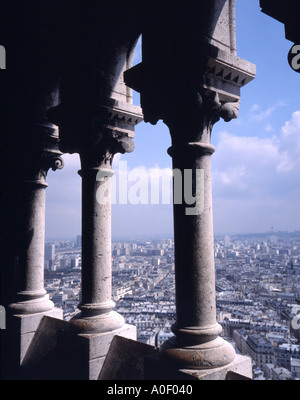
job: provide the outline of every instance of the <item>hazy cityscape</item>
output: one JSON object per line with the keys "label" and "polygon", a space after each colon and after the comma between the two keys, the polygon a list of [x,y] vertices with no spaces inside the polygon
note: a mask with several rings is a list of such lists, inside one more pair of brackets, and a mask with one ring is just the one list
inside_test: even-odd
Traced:
{"label": "hazy cityscape", "polygon": [[[271,232],[264,234],[215,237],[216,293],[217,319],[224,329],[222,335],[234,345],[237,353],[249,355],[252,359],[254,380],[293,380],[300,379],[300,344],[299,339],[300,313],[300,232]],[[165,239],[112,242],[112,267],[113,283],[112,296],[116,304],[116,309],[125,319],[126,323],[137,326],[138,341],[158,347],[173,334],[170,329],[175,319],[175,280],[173,239]],[[68,320],[74,316],[81,298],[81,235],[71,240],[47,242],[45,248],[45,287],[56,306],[64,309],[64,319]]]}

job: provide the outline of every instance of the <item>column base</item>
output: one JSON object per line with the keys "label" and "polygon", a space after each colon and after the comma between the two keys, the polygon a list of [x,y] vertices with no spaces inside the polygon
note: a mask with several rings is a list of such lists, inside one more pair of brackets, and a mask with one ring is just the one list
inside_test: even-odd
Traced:
{"label": "column base", "polygon": [[23,363],[23,375],[28,380],[97,380],[105,360],[112,341],[116,335],[134,340],[136,340],[136,327],[129,325],[124,325],[123,327],[112,332],[97,334],[77,334],[71,329],[69,322],[45,317],[40,325],[29,352]]}
{"label": "column base", "polygon": [[173,337],[162,345],[160,351],[162,360],[173,365],[174,366],[179,369],[186,369],[197,370],[217,368],[229,365],[234,359],[236,354],[233,346],[222,338],[218,337],[208,342],[191,346],[181,346],[176,337]]}
{"label": "column base", "polygon": [[79,333],[88,334],[105,333],[114,331],[123,327],[125,323],[124,319],[121,315],[114,311],[109,311],[111,312],[95,315],[89,316],[85,316],[82,312],[77,314],[69,321],[71,329],[76,333],[81,334]]}
{"label": "column base", "polygon": [[27,315],[31,314],[40,313],[51,311],[54,307],[54,303],[49,299],[49,295],[48,294],[44,295],[45,296],[30,299],[30,298],[23,301],[16,302],[9,305],[8,309],[11,314],[23,314]]}
{"label": "column base", "polygon": [[52,310],[42,313],[26,314],[15,314],[7,316],[7,329],[3,331],[3,340],[1,344],[2,352],[1,356],[2,360],[2,365],[3,371],[8,373],[8,375],[14,375],[21,366],[36,331],[43,317],[46,316],[62,320],[63,318],[63,312],[61,309],[53,308]]}
{"label": "column base", "polygon": [[219,380],[252,380],[252,361],[250,357],[240,355],[236,354],[234,360],[229,364],[225,366],[211,369],[194,370],[186,369],[177,369],[169,364],[164,363],[159,354],[158,356],[146,357],[145,362],[145,380]]}
{"label": "column base", "polygon": [[136,340],[137,334],[136,327],[131,325],[126,324],[115,331],[97,334],[81,334],[77,335],[76,341],[80,349],[80,353],[82,354],[82,379],[91,380],[98,380],[100,373],[110,347],[112,340],[116,335],[129,339]]}

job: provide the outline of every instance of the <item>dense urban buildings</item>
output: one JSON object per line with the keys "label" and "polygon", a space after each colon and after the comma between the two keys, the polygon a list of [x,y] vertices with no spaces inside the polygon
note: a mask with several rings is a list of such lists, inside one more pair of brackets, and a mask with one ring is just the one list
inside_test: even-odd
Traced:
{"label": "dense urban buildings", "polygon": [[[233,344],[237,353],[250,355],[253,365],[253,379],[258,380],[294,380],[300,378],[300,345],[299,340],[300,314],[300,233],[271,232],[266,234],[215,237],[215,250],[217,305],[217,319],[223,328],[223,336]],[[170,328],[175,319],[175,305],[174,258],[173,239],[164,239],[144,241],[112,242],[113,299],[116,303],[116,310],[125,317],[126,322],[137,327],[139,341],[158,347],[173,335]],[[55,248],[55,257],[50,268],[46,259],[46,288],[56,306],[64,310],[64,319],[68,320],[75,315],[81,294],[81,249],[78,235],[76,239],[46,243],[46,248]]]}
{"label": "dense urban buildings", "polygon": [[[252,379],[251,357],[253,361],[255,379],[298,379],[298,245],[273,238],[246,239],[228,238],[213,242],[211,158],[216,149],[210,140],[213,126],[221,119],[227,123],[238,117],[242,88],[255,78],[256,65],[238,57],[236,45],[235,0],[192,1],[183,6],[170,0],[150,2],[131,1],[95,2],[72,1],[72,6],[60,1],[32,1],[24,4],[17,1],[2,2],[0,16],[1,44],[7,51],[7,69],[0,82],[1,146],[2,164],[10,168],[1,168],[1,202],[4,250],[1,271],[1,302],[8,310],[7,328],[1,332],[1,368],[9,379],[25,378],[38,379],[68,376],[73,379],[100,379],[112,349],[112,343],[117,337],[132,340],[135,346],[145,346],[136,341],[136,325],[140,342],[158,345],[171,335],[169,326],[175,336],[165,342],[151,359],[139,352],[146,368],[135,365],[135,370],[144,380],[156,374],[159,379],[168,376],[176,380],[179,372],[190,379]],[[174,260],[171,241],[156,241],[120,243],[111,248],[111,216],[110,185],[114,173],[112,165],[115,154],[133,153],[135,126],[142,121],[154,125],[162,120],[170,131],[171,145],[168,149],[173,168],[181,173],[183,191],[174,190],[173,215],[175,254]],[[82,241],[70,242],[49,243],[44,262],[47,171],[64,168],[62,155],[67,153],[80,155]],[[285,23],[291,18],[273,1],[261,1],[264,10]],[[192,170],[192,201],[186,197],[186,170]],[[141,62],[133,66],[135,46],[142,36]],[[133,89],[140,94],[140,107],[133,103]],[[251,358],[237,355],[230,340],[240,353],[250,354]],[[122,348],[116,352],[118,359],[126,354]],[[134,362],[131,354],[123,370]],[[174,297],[174,274],[176,278],[176,305]],[[217,281],[215,285],[215,258],[217,262]],[[291,23],[298,26],[293,14]]]}

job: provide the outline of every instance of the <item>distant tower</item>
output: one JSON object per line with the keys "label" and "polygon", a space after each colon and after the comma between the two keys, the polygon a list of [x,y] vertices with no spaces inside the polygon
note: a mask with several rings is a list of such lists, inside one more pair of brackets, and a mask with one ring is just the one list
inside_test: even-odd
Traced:
{"label": "distant tower", "polygon": [[231,243],[230,237],[229,236],[225,236],[224,239],[224,243],[225,247],[229,247]]}
{"label": "distant tower", "polygon": [[53,244],[47,243],[45,246],[45,261],[46,259],[49,263],[49,270],[53,266],[55,257],[55,244]]}
{"label": "distant tower", "polygon": [[77,235],[76,240],[76,247],[81,247],[81,235]]}
{"label": "distant tower", "polygon": [[173,247],[173,240],[171,239],[167,239],[167,244],[170,249],[174,248]]}

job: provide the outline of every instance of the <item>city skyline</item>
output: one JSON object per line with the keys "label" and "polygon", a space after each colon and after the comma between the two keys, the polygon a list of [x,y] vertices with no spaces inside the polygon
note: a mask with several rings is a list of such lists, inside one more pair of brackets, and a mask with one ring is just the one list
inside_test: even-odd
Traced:
{"label": "city skyline", "polygon": [[[300,199],[300,166],[300,108],[297,97],[299,85],[299,75],[292,70],[287,61],[287,54],[293,44],[284,38],[284,25],[261,13],[258,5],[251,1],[239,0],[236,6],[237,40],[237,55],[257,65],[257,77],[242,90],[239,118],[229,123],[221,121],[215,125],[212,134],[212,143],[217,149],[212,159],[213,206],[215,235],[220,235],[270,231],[272,226],[276,230],[294,231],[299,229]],[[66,154],[64,169],[55,173],[49,173],[46,206],[46,237],[71,237],[80,232],[81,216],[81,179],[76,172],[80,167],[79,156]],[[112,208],[112,238],[140,237],[162,235],[168,236],[173,235],[172,204],[114,204]],[[168,173],[171,169],[171,159],[167,154],[167,149],[170,145],[170,137],[167,127],[160,121],[155,127],[143,122],[136,126],[134,153],[116,156],[112,165],[116,172],[120,161],[127,161],[129,170],[148,174],[150,169],[156,168],[160,171]],[[141,58],[140,41],[136,49],[134,63],[138,63]],[[139,105],[139,95],[134,92],[134,103]]]}
{"label": "city skyline", "polygon": [[[293,234],[275,233],[268,235],[263,238],[246,235],[239,237],[224,237],[215,241],[214,250],[216,269],[216,309],[217,321],[222,327],[222,336],[233,345],[237,354],[246,354],[252,358],[253,380],[300,380],[299,314],[300,308],[300,231]],[[159,347],[173,335],[171,327],[176,319],[175,292],[175,265],[173,240],[166,239],[115,242],[112,246],[112,298],[116,305],[116,311],[122,315],[127,323],[135,325],[137,330],[137,341]],[[78,305],[81,299],[81,271],[82,265],[80,243],[80,236],[73,242],[58,242],[56,252],[45,259],[45,279],[46,289],[55,305],[63,310],[64,320],[69,321],[78,311]]]}
{"label": "city skyline", "polygon": [[[300,230],[291,231],[283,230],[277,231],[271,230],[264,232],[254,232],[240,233],[230,234],[226,233],[218,234],[214,234],[214,240],[220,240],[229,237],[230,239],[239,240],[239,238],[247,237],[260,238],[269,238],[273,236],[283,237],[287,236],[291,236],[300,237]],[[161,235],[157,234],[152,236],[146,234],[142,236],[112,237],[112,243],[125,243],[149,241],[158,241],[170,239],[174,240],[174,235],[172,234],[168,235],[162,234]],[[68,237],[58,237],[60,236],[52,237],[46,237],[45,244],[56,242],[73,241],[76,242],[80,236],[81,241],[81,233],[77,233]],[[81,246],[75,246],[80,248]]]}

